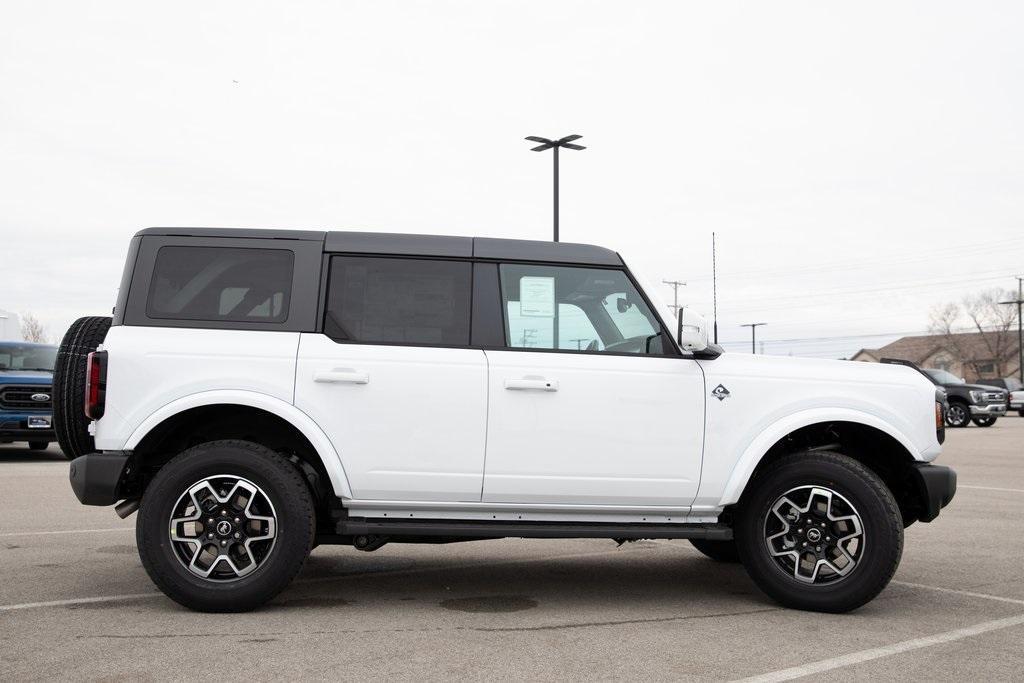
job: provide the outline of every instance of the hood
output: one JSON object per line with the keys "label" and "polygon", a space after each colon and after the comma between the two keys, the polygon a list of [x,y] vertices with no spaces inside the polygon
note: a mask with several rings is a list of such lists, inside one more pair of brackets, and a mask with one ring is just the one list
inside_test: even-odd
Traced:
{"label": "hood", "polygon": [[48,371],[0,370],[0,384],[51,385],[53,380],[53,373]]}
{"label": "hood", "polygon": [[948,386],[955,386],[970,390],[990,392],[996,392],[1007,393],[1007,390],[1000,387],[998,387],[980,384],[957,384]]}

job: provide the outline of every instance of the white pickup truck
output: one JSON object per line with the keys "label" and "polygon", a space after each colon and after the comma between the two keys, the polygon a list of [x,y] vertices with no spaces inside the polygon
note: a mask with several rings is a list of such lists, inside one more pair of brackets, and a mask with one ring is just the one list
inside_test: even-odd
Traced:
{"label": "white pickup truck", "polygon": [[741,561],[758,587],[784,606],[840,613],[864,605],[888,584],[902,556],[905,526],[934,519],[955,494],[955,472],[932,463],[944,438],[941,396],[920,372],[900,366],[729,354],[708,342],[705,321],[687,308],[676,322],[616,252],[595,246],[500,239],[366,233],[170,228],[143,230],[132,239],[113,318],[80,318],[60,347],[54,386],[56,428],[76,495],[86,505],[114,505],[122,517],[138,510],[137,542],[143,564],[156,585],[177,602],[200,611],[241,611],[256,608],[287,586],[317,544],[346,544],[367,552],[389,543],[465,541],[506,537],[540,538],[687,539],[714,560]]}

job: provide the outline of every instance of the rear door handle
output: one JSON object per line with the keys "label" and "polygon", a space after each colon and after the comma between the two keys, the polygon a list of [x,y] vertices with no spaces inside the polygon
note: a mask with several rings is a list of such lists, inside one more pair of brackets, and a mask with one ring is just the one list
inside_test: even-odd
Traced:
{"label": "rear door handle", "polygon": [[558,391],[558,382],[555,380],[549,380],[544,378],[528,377],[517,379],[505,379],[505,389],[510,390],[530,390],[552,392]]}
{"label": "rear door handle", "polygon": [[368,384],[369,378],[367,373],[357,371],[350,368],[336,368],[329,370],[317,370],[314,374],[314,382],[321,383],[337,383]]}

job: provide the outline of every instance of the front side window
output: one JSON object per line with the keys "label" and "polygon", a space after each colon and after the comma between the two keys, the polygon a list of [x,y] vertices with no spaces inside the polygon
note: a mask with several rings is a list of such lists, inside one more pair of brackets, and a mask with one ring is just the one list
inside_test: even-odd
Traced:
{"label": "front side window", "polygon": [[212,247],[165,246],[158,250],[148,295],[146,313],[148,317],[158,319],[278,323],[287,320],[294,265],[294,254],[291,250]]}
{"label": "front side window", "polygon": [[467,262],[416,259],[336,256],[332,258],[324,333],[338,341],[453,346],[467,346],[470,338],[471,264]]}
{"label": "front side window", "polygon": [[506,316],[506,343],[511,348],[664,355],[670,347],[663,338],[661,325],[624,272],[619,270],[561,266],[502,264],[500,268],[503,304]]}

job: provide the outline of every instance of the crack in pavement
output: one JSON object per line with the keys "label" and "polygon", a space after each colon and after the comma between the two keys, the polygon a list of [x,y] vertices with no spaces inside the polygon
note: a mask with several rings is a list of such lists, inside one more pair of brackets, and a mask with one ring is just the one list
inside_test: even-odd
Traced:
{"label": "crack in pavement", "polygon": [[224,637],[243,638],[277,636],[358,635],[388,633],[488,632],[525,632],[607,627],[608,626],[654,624],[669,622],[741,616],[781,611],[785,608],[762,608],[762,609],[662,617],[567,623],[525,627],[476,627],[464,626],[421,628],[349,629],[337,629],[298,631],[266,632],[219,632],[176,634],[165,633],[155,634],[79,634],[74,637],[80,640],[102,639],[131,640]]}

